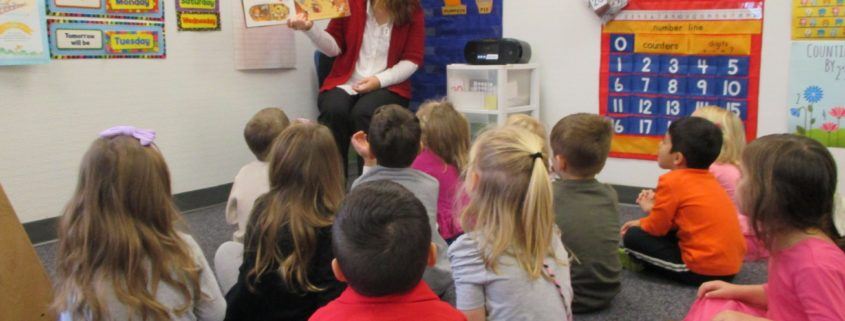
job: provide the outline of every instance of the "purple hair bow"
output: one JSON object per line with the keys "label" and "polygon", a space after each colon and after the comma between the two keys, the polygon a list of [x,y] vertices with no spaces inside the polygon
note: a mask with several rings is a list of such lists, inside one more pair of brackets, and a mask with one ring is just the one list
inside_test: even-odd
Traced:
{"label": "purple hair bow", "polygon": [[156,136],[155,131],[148,129],[140,129],[133,126],[117,126],[104,130],[98,135],[103,138],[110,138],[118,136],[129,136],[138,139],[143,146],[148,146],[152,143]]}

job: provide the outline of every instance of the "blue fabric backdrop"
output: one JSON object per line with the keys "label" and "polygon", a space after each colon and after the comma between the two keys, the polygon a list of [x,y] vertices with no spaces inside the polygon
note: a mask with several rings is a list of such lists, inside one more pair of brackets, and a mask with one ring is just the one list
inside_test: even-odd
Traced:
{"label": "blue fabric backdrop", "polygon": [[461,0],[466,7],[466,15],[442,15],[444,0],[420,0],[425,12],[426,34],[426,43],[424,65],[412,78],[413,96],[411,104],[414,110],[424,100],[445,97],[446,93],[446,65],[454,63],[465,63],[463,52],[465,44],[470,40],[484,38],[502,38],[502,0],[494,0],[492,12],[488,14],[479,14],[475,0]]}

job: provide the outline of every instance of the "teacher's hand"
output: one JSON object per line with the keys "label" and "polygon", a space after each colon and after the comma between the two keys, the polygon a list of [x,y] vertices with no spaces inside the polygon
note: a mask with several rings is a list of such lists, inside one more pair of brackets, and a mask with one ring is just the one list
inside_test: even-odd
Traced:
{"label": "teacher's hand", "polygon": [[295,30],[306,31],[310,30],[313,26],[313,21],[310,21],[305,13],[299,13],[294,17],[290,18],[287,23],[288,27]]}
{"label": "teacher's hand", "polygon": [[381,84],[378,78],[374,76],[372,76],[364,79],[355,84],[352,89],[361,94],[371,92],[381,88]]}

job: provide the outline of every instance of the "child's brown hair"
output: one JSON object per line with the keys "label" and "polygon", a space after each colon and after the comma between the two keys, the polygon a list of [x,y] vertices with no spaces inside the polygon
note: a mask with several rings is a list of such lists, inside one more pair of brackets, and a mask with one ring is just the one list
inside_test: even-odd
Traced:
{"label": "child's brown hair", "polygon": [[247,123],[244,130],[244,137],[248,146],[258,160],[265,161],[266,157],[275,138],[290,125],[290,121],[286,114],[280,108],[265,108],[256,113]]}
{"label": "child's brown hair", "polygon": [[458,112],[450,102],[444,100],[442,101],[428,101],[422,104],[416,114],[419,119],[422,130],[422,135],[421,139],[426,149],[430,150],[436,154],[446,163],[455,166],[459,171],[463,170],[467,162],[470,145],[470,131],[469,124],[464,115]]}
{"label": "child's brown hair", "polygon": [[[246,274],[249,282],[258,281],[263,274],[276,273],[292,289],[303,292],[318,292],[323,290],[309,282],[308,273],[310,264],[317,246],[317,229],[332,225],[333,215],[338,210],[344,196],[343,173],[341,166],[341,158],[332,135],[326,126],[314,123],[296,123],[282,133],[274,143],[269,156],[270,191],[259,199],[264,205],[263,209],[252,213],[245,238],[245,250],[256,252],[255,267]],[[289,229],[295,251],[284,257],[278,247],[280,229]]]}
{"label": "child's brown hair", "polygon": [[775,134],[758,138],[747,146],[742,158],[743,177],[738,187],[742,211],[750,216],[750,223],[756,234],[770,250],[777,236],[792,231],[805,231],[816,228],[823,232],[845,251],[845,242],[836,229],[834,222],[834,198],[837,182],[837,168],[836,163],[828,149],[818,142],[806,137],[789,134]]}
{"label": "child's brown hair", "polygon": [[550,137],[551,145],[554,155],[561,155],[566,161],[569,172],[573,175],[583,177],[594,176],[600,172],[605,165],[610,149],[613,130],[611,121],[599,115],[584,113],[578,113],[564,117],[553,127]]}
{"label": "child's brown hair", "polygon": [[421,6],[419,0],[367,0],[372,1],[375,6],[383,8],[389,12],[396,25],[403,25],[408,23],[412,20],[414,12]]}
{"label": "child's brown hair", "polygon": [[[57,292],[53,307],[56,311],[68,311],[75,320],[110,321],[104,295],[110,287],[118,301],[126,305],[132,315],[145,316],[145,320],[162,321],[171,319],[170,313],[182,316],[200,296],[200,275],[202,268],[195,260],[189,246],[177,232],[174,226],[180,221],[180,216],[172,200],[170,176],[165,161],[155,145],[143,146],[136,138],[125,136],[96,139],[83,157],[76,189],[60,220],[58,231],[58,273]],[[185,304],[173,311],[156,299],[156,281],[172,286],[181,296]]]}

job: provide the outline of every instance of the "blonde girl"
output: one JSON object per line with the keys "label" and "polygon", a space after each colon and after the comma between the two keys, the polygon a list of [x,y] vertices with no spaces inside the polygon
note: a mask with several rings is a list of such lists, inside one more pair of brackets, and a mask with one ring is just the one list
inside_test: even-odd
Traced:
{"label": "blonde girl", "polygon": [[484,132],[472,147],[466,175],[466,188],[470,202],[462,212],[461,223],[467,233],[457,239],[448,250],[456,288],[457,308],[465,313],[469,321],[482,320],[571,320],[572,289],[570,283],[568,256],[561,242],[560,233],[554,222],[552,191],[547,166],[548,154],[544,153],[544,140],[524,129],[512,126],[507,126]]}
{"label": "blonde girl", "polygon": [[544,140],[545,148],[544,152],[549,153],[550,149],[548,141],[548,134],[545,126],[536,118],[526,114],[513,114],[507,118],[506,122],[506,126],[515,126],[523,128],[531,132],[540,137]]}
{"label": "blonde girl", "polygon": [[744,173],[738,192],[743,212],[750,216],[751,225],[772,255],[769,262],[768,283],[764,285],[736,285],[718,281],[703,283],[698,292],[699,298],[689,312],[685,320],[787,320],[794,321],[817,320],[845,320],[845,242],[834,224],[834,194],[837,183],[837,166],[828,149],[816,141],[806,137],[788,134],[776,134],[760,138],[751,143],[744,152],[741,165]]}
{"label": "blonde girl", "polygon": [[735,114],[723,108],[714,106],[708,106],[697,109],[691,116],[704,118],[714,123],[722,130],[723,136],[723,142],[720,154],[716,161],[710,166],[710,172],[715,176],[722,187],[726,190],[736,205],[737,203],[735,195],[736,186],[741,177],[740,167],[740,159],[742,152],[746,145],[746,139],[744,127],[740,118]]}
{"label": "blonde girl", "polygon": [[[723,142],[720,154],[716,161],[710,166],[709,170],[728,194],[736,206],[740,208],[736,194],[736,188],[742,176],[740,168],[741,156],[746,144],[745,130],[741,119],[735,114],[723,108],[714,106],[708,106],[697,109],[692,116],[704,118],[714,123],[721,129],[723,136]],[[755,236],[753,231],[748,223],[748,218],[738,211],[738,216],[742,232],[746,240],[746,260],[753,261],[765,258],[769,255],[765,248]]]}
{"label": "blonde girl", "polygon": [[470,132],[468,120],[460,113],[456,111],[452,104],[445,101],[429,101],[424,103],[417,112],[417,116],[420,121],[422,133],[421,139],[423,148],[412,164],[412,168],[419,170],[435,178],[439,183],[437,217],[438,231],[447,243],[451,244],[459,235],[463,233],[457,221],[456,210],[458,206],[455,199],[460,185],[460,173],[466,166],[470,144]]}
{"label": "blonde girl", "polygon": [[173,203],[169,171],[163,157],[153,142],[155,132],[122,125],[105,131],[91,145],[82,160],[77,187],[60,220],[58,231],[58,282],[54,308],[61,313],[61,320],[120,321],[126,320],[149,321],[182,320],[223,320],[226,306],[213,274],[200,248],[191,236],[178,231],[175,227],[180,220],[180,215]]}
{"label": "blonde girl", "polygon": [[281,133],[276,139],[269,155],[270,191],[256,201],[245,235],[243,262],[237,282],[227,295],[229,306],[226,315],[226,320],[306,320],[319,308],[335,298],[344,290],[345,286],[334,278],[331,268],[332,253],[331,246],[331,227],[334,215],[344,197],[343,172],[340,166],[340,157],[331,133],[325,126],[313,123],[296,123]]}

